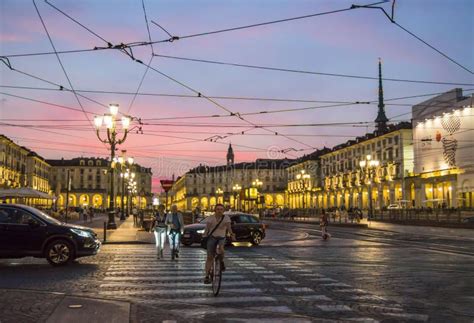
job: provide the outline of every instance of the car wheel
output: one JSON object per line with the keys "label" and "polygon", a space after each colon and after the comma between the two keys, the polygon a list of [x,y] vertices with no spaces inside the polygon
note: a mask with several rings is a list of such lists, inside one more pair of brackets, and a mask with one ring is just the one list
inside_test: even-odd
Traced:
{"label": "car wheel", "polygon": [[45,252],[46,258],[49,263],[54,266],[61,266],[66,265],[73,261],[75,257],[74,256],[74,250],[72,244],[65,240],[56,240],[47,245]]}
{"label": "car wheel", "polygon": [[251,243],[256,246],[260,244],[262,240],[262,235],[261,233],[257,231],[252,234],[252,238]]}

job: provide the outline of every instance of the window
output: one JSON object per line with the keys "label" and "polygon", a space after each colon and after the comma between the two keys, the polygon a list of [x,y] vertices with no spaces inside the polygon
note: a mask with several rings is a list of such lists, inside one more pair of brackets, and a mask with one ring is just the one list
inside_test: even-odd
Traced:
{"label": "window", "polygon": [[30,220],[34,220],[34,218],[28,213],[22,210],[13,208],[7,208],[5,209],[0,209],[0,223],[16,224],[27,225]]}
{"label": "window", "polygon": [[399,138],[399,136],[395,136],[394,139],[395,144],[398,144]]}
{"label": "window", "polygon": [[259,223],[257,219],[256,218],[252,216],[248,216],[249,222],[252,223]]}

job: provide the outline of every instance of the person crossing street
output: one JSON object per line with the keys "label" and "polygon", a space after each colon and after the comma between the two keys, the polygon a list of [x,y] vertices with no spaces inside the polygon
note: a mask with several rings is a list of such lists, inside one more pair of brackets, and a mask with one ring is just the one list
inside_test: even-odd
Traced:
{"label": "person crossing street", "polygon": [[175,252],[174,256],[178,258],[179,254],[180,238],[184,231],[184,222],[182,214],[178,210],[177,205],[172,205],[170,214],[169,212],[166,218],[165,223],[168,228],[168,234],[170,247],[173,255],[173,247]]}
{"label": "person crossing street", "polygon": [[165,206],[162,204],[158,206],[158,210],[155,215],[153,221],[152,226],[155,238],[157,257],[158,259],[163,258],[163,253],[166,237],[167,231],[167,227],[165,223],[166,217]]}

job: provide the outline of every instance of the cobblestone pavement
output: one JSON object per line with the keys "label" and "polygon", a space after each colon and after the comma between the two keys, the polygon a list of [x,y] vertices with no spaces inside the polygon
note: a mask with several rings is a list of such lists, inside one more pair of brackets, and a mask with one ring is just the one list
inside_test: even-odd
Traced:
{"label": "cobblestone pavement", "polygon": [[[61,268],[52,268],[42,259],[0,260],[0,322],[23,322],[44,321],[54,308],[61,296],[52,292],[91,297],[124,300],[132,303],[131,322],[161,322],[165,320],[175,320],[179,322],[225,321],[234,322],[326,322],[338,321],[389,322],[474,322],[474,257],[464,250],[470,246],[468,240],[424,241],[420,246],[419,235],[402,236],[374,231],[348,229],[333,231],[333,238],[328,241],[321,240],[316,226],[293,224],[272,224],[266,240],[258,247],[234,247],[228,249],[223,286],[218,297],[212,296],[210,287],[202,284],[205,251],[196,247],[182,248],[179,260],[171,261],[165,251],[166,259],[156,260],[153,245],[105,245],[97,256],[80,259],[76,264]],[[26,292],[30,290],[43,292]]]}

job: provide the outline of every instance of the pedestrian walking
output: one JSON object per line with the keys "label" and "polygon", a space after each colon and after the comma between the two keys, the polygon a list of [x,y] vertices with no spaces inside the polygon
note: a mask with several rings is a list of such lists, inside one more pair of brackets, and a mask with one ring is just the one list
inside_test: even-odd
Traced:
{"label": "pedestrian walking", "polygon": [[157,259],[163,258],[163,252],[165,244],[167,231],[167,225],[165,224],[166,218],[165,206],[162,204],[158,206],[158,210],[155,214],[153,221],[152,226],[154,232],[157,255]]}
{"label": "pedestrian walking", "polygon": [[94,209],[91,207],[89,207],[89,222],[91,223],[93,222],[94,214]]}
{"label": "pedestrian walking", "polygon": [[80,207],[79,211],[80,215],[82,218],[84,223],[88,222],[87,221],[87,212],[85,208],[81,207]]}
{"label": "pedestrian walking", "polygon": [[134,225],[137,226],[138,226],[138,211],[136,207],[134,206],[133,205],[132,212],[132,213],[134,221]]}
{"label": "pedestrian walking", "polygon": [[178,210],[177,205],[172,205],[171,211],[167,216],[165,222],[168,228],[168,233],[170,248],[172,249],[174,248],[176,258],[179,257],[180,238],[184,231],[184,223],[182,214]]}
{"label": "pedestrian walking", "polygon": [[323,211],[323,212],[320,219],[320,224],[322,236],[323,240],[326,240],[332,236],[328,233],[327,229],[329,222],[329,218],[327,214]]}

